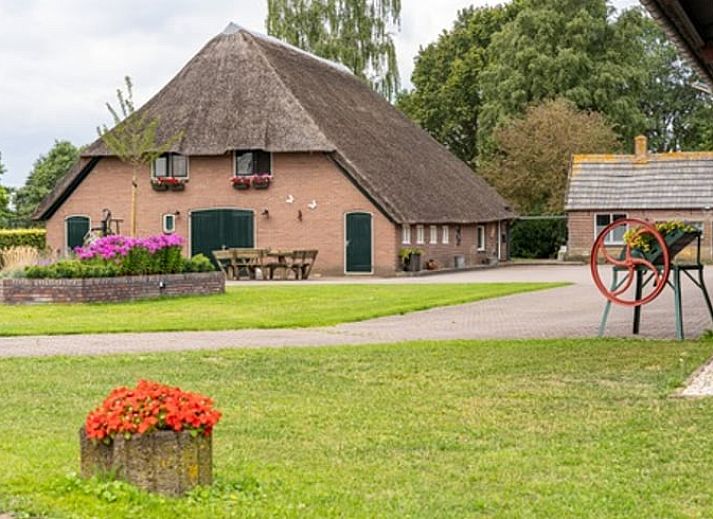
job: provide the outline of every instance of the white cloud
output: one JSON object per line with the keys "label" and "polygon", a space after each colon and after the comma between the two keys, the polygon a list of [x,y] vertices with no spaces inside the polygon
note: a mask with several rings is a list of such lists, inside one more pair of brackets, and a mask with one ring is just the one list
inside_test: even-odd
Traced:
{"label": "white cloud", "polygon": [[[123,77],[129,74],[135,83],[137,101],[142,102],[155,93],[212,37],[231,21],[263,32],[266,13],[266,0],[151,0],[124,0],[120,2],[101,2],[85,0],[0,0],[0,153],[9,170],[3,184],[21,185],[39,155],[48,151],[55,139],[68,139],[78,145],[94,141],[97,124],[109,122],[104,103],[113,100],[117,88],[123,85]],[[450,28],[458,10],[472,4],[481,5],[497,2],[457,0],[406,0],[402,7],[402,29],[396,40],[399,65],[404,85],[408,86],[415,56],[420,46],[435,40],[442,30]],[[617,5],[635,5],[637,0],[618,0]]]}

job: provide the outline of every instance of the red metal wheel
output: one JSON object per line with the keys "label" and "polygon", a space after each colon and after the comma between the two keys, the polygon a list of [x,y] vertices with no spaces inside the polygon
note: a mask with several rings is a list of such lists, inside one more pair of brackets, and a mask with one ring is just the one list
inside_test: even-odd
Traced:
{"label": "red metal wheel", "polygon": [[[620,305],[633,307],[646,304],[654,300],[663,290],[667,282],[670,271],[670,260],[668,247],[663,237],[651,223],[635,218],[619,219],[605,227],[597,237],[593,245],[590,256],[590,269],[593,280],[599,291],[610,301]],[[617,228],[622,226],[631,227],[637,229],[636,234],[650,234],[660,246],[662,253],[662,263],[659,267],[644,258],[633,255],[629,244],[623,243],[623,253],[616,259],[607,248],[606,237]],[[621,296],[626,293],[634,282],[638,272],[642,271],[642,267],[645,275],[648,270],[653,277],[652,290],[638,299],[627,299]],[[604,284],[599,272],[599,261],[602,257],[605,263],[626,273],[626,279],[619,285],[610,289]]]}

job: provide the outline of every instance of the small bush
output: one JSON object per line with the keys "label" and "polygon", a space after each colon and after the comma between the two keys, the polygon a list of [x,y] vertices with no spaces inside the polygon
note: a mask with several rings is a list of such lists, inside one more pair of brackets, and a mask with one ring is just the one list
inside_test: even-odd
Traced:
{"label": "small bush", "polygon": [[198,254],[189,259],[184,259],[183,270],[185,272],[207,272],[214,271],[215,268],[211,261],[203,254]]}
{"label": "small bush", "polygon": [[511,229],[511,253],[512,257],[535,259],[555,258],[560,247],[566,243],[567,228],[565,219],[544,219],[540,220],[519,220],[514,223]]}
{"label": "small bush", "polygon": [[83,278],[114,277],[120,275],[120,270],[118,266],[112,263],[94,262],[84,262],[77,260],[63,260],[47,266],[32,266],[25,269],[25,277],[32,279],[41,279],[50,278],[54,279],[65,278]]}
{"label": "small bush", "polygon": [[46,247],[46,230],[42,229],[2,229],[0,232],[0,249],[25,246],[32,247],[39,250],[44,250]]}

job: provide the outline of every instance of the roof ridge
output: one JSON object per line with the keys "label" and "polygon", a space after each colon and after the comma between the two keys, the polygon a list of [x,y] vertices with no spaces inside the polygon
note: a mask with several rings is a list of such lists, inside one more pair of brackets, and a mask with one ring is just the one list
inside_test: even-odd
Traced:
{"label": "roof ridge", "polygon": [[249,34],[254,37],[283,47],[331,67],[343,73],[353,76],[355,75],[351,70],[341,63],[318,56],[278,38],[267,34],[244,27],[231,21],[226,28],[222,31],[220,35],[232,35],[239,32],[243,32]]}

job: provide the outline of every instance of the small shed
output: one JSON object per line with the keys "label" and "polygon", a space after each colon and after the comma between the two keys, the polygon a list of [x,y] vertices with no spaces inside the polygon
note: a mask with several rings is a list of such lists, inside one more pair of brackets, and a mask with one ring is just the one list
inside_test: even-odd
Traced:
{"label": "small shed", "polygon": [[[619,219],[628,218],[639,218],[651,221],[680,220],[693,224],[703,231],[702,260],[713,261],[713,250],[711,237],[713,221],[713,152],[690,152],[648,153],[646,136],[638,136],[635,141],[635,153],[624,155],[574,155],[571,161],[565,205],[568,229],[568,256],[571,260],[588,258],[594,239],[605,226]],[[620,245],[623,241],[624,230],[610,237],[611,245]],[[678,257],[684,257],[694,252],[690,249]]]}

